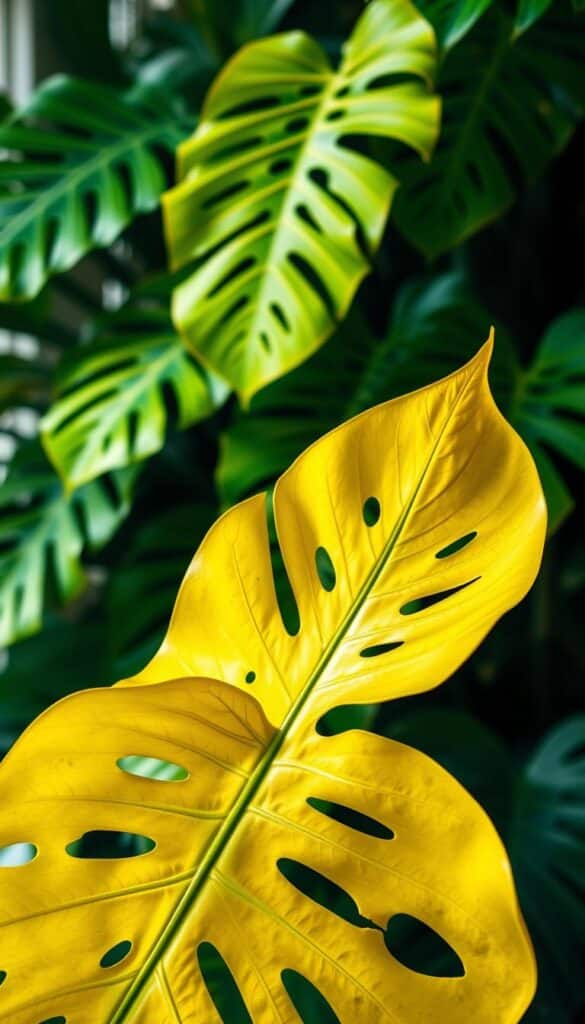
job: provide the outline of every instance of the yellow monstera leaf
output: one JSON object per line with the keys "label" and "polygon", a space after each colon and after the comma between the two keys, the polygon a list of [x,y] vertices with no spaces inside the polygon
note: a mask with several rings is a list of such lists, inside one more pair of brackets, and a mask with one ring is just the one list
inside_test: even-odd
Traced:
{"label": "yellow monstera leaf", "polygon": [[[248,500],[227,513],[210,532],[187,573],[162,650],[142,674],[114,688],[77,694],[54,706],[26,731],[0,768],[0,1019],[16,1024],[292,1024],[305,1019],[291,978],[318,990],[322,1021],[422,1024],[517,1024],[532,996],[536,972],[504,849],[487,817],[465,791],[430,759],[400,744],[358,730],[326,737],[315,727],[322,713],[341,703],[377,700],[419,691],[440,682],[465,658],[499,616],[525,594],[539,566],[545,525],[544,499],[530,454],[493,404],[486,381],[490,344],[461,370],[431,387],[373,409],[319,440],[281,479],[273,497],[279,540],[301,619],[299,635],[289,636],[280,620],[268,550],[264,498]],[[398,918],[423,922],[451,950],[457,969],[423,974],[395,947],[393,927]],[[210,954],[235,987],[229,1012],[213,983]]]}

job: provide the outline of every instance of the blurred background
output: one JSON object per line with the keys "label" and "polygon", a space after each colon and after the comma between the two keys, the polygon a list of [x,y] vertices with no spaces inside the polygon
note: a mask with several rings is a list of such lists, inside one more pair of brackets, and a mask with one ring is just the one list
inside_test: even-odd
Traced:
{"label": "blurred background", "polygon": [[[228,392],[217,394],[176,335],[168,310],[174,279],[168,272],[159,195],[175,182],[175,147],[195,130],[205,92],[226,59],[246,41],[296,27],[312,33],[334,61],[363,6],[358,0],[316,3],[303,0],[97,0],[0,0],[0,508],[0,750],[3,755],[26,725],[46,706],[69,691],[111,683],[141,668],[160,643],[180,579],[206,529],[224,508],[267,487],[313,439],[361,409],[435,380],[468,359],[496,324],[492,385],[496,399],[534,453],[546,492],[551,528],[539,579],[524,603],[505,617],[468,663],[438,691],[383,706],[337,710],[322,727],[333,732],[358,724],[412,744],[444,764],[485,806],[507,844],[540,968],[539,993],[525,1020],[567,1024],[585,1023],[585,751],[584,668],[585,554],[582,475],[585,468],[585,126],[585,16],[582,2],[477,2],[468,24],[455,23],[452,4],[426,0],[418,5],[436,29],[441,48],[438,88],[444,99],[444,127],[435,156],[423,169],[399,148],[370,142],[377,160],[395,167],[402,184],[379,250],[344,322],[316,356],[257,394],[246,412]],[[99,415],[126,432],[123,457],[109,461],[91,448],[91,431],[75,436],[83,452],[83,472],[62,445],[63,429],[94,401],[91,388],[110,373]],[[138,424],[152,401],[150,380],[161,357],[173,360],[173,376],[158,382],[156,438],[141,448]],[[273,537],[274,572],[284,620],[294,626],[295,609]],[[115,150],[126,169],[121,199],[107,179]],[[16,215],[28,218],[25,236],[14,244],[10,234]],[[87,229],[83,239],[75,238],[76,201]],[[146,165],[148,181],[141,193],[132,175]],[[85,165],[101,160],[99,179]],[[185,393],[201,395],[186,411]]]}

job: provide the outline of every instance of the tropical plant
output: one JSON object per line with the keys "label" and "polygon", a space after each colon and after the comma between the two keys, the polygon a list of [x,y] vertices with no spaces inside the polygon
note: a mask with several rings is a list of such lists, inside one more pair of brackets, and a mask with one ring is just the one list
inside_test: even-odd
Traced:
{"label": "tropical plant", "polygon": [[[478,643],[497,618],[522,597],[537,572],[544,536],[545,506],[535,468],[524,445],[498,413],[486,384],[491,342],[463,369],[420,392],[374,408],[318,441],[279,480],[273,498],[278,537],[301,619],[295,637],[285,630],[275,596],[267,541],[264,494],[234,507],[207,535],[184,581],[166,640],[144,671],[118,688],[74,695],[43,716],[14,747],[0,773],[3,802],[0,837],[9,864],[20,864],[2,902],[9,941],[3,963],[3,1008],[19,1021],[30,1008],[65,1020],[90,1002],[95,1020],[164,1019],[172,1007],[176,1020],[228,1018],[195,970],[194,949],[205,981],[204,953],[231,965],[243,1010],[261,1022],[284,1000],[288,974],[304,976],[338,1017],[352,1008],[382,1022],[391,1003],[400,1015],[438,1013],[439,1019],[517,1022],[532,996],[535,969],[499,839],[487,819],[452,779],[411,749],[362,733],[325,738],[317,731],[321,717],[343,701],[369,702],[426,690],[442,681]],[[451,949],[453,965],[431,984],[394,948],[393,919],[418,919]],[[62,953],[25,988],[31,954],[46,945],[55,913],[68,922]],[[62,974],[91,901],[102,905],[71,984]],[[24,769],[29,799],[17,817],[10,796]],[[44,908],[33,926],[20,910],[33,893]],[[67,763],[46,761],[58,735],[67,744]],[[334,908],[309,885],[312,878],[340,895]],[[47,810],[74,796],[58,828]],[[351,951],[353,970],[343,965],[343,950]]]}
{"label": "tropical plant", "polygon": [[[410,770],[418,788],[402,809],[419,837],[427,826],[415,800],[427,783],[451,801],[475,846],[416,861],[436,901],[470,868],[482,923],[497,890],[487,885],[481,850],[497,850],[501,883],[501,850],[473,801],[422,756],[368,736],[372,732],[419,749],[439,762],[485,806],[505,842],[538,962],[539,986],[522,1024],[581,1024],[585,998],[581,836],[585,582],[585,549],[579,528],[585,461],[585,292],[580,260],[585,227],[582,197],[585,11],[579,0],[349,0],[340,5],[284,0],[180,0],[124,5],[112,0],[35,4],[37,50],[53,74],[22,106],[0,93],[0,646],[0,757],[52,701],[86,689],[29,729],[6,761],[12,823],[32,824],[0,853],[0,881],[32,921],[7,927],[0,957],[0,1000],[30,999],[16,1014],[5,1001],[0,1014],[25,1024],[94,1022],[93,994],[69,1012],[36,1002],[50,971],[54,992],[70,983],[56,963],[80,961],[80,977],[120,1004],[150,941],[166,943],[166,912],[148,911],[145,930],[126,934],[127,907],[174,899],[201,857],[180,830],[194,825],[181,803],[224,814],[224,775],[184,778],[178,727],[204,728],[183,715],[214,707],[213,692],[259,727],[267,743],[297,744],[297,725],[273,741],[288,701],[267,660],[274,647],[285,686],[302,686],[321,637],[340,627],[349,593],[392,518],[390,499],[419,473],[422,396],[467,362],[495,326],[495,348],[488,375],[496,403],[533,455],[547,503],[548,531],[542,569],[527,599],[502,619],[471,657],[471,615],[480,635],[524,590],[513,573],[531,533],[528,516],[510,537],[526,480],[521,473],[498,506],[486,573],[488,539],[476,524],[437,544],[435,554],[478,529],[477,537],[406,581],[438,582],[420,597],[471,584],[431,607],[396,617],[409,642],[362,658],[338,692],[313,688],[302,715],[335,694],[302,756],[321,757],[326,737],[336,741],[352,796],[361,770],[346,753],[359,730],[374,779]],[[359,843],[378,844],[386,859],[401,851],[379,794],[371,807],[319,790],[302,812],[318,839],[277,875],[289,915],[300,914],[314,941],[331,941],[349,980],[366,971],[404,971],[408,993],[464,991],[465,1020],[514,1020],[530,997],[531,968],[524,938],[509,954],[520,958],[516,1009],[499,972],[489,981],[505,1012],[461,979],[461,936],[388,907],[372,874],[365,895],[351,873]],[[319,958],[292,960],[270,976],[276,1003],[263,1017],[253,973],[241,975],[248,926],[234,956],[222,946],[227,916],[217,913],[219,935],[192,946],[184,970],[213,1018],[334,1024],[354,1010],[343,981],[332,990]],[[382,475],[348,489],[350,463],[324,462],[293,498],[318,533],[305,534],[280,501],[329,430],[345,452],[355,416],[380,403],[420,410],[401,439],[400,481],[388,469],[396,439],[379,431],[360,457],[376,459]],[[176,889],[148,887],[166,877],[161,848],[147,853],[161,821],[173,834]],[[486,490],[504,485],[508,471],[493,459],[468,502],[472,519]],[[116,735],[140,778],[114,770],[105,754],[126,692]],[[336,533],[320,535],[333,500],[351,554],[346,566]],[[332,875],[321,859],[325,834],[350,852]],[[522,927],[508,886],[494,929]],[[192,553],[201,544],[165,638],[169,610]],[[486,587],[493,574],[497,608],[480,629]],[[17,950],[37,959],[17,992]],[[446,685],[401,699],[438,681],[438,661],[451,658]],[[166,1022],[170,1009],[138,1009],[131,1019]],[[419,663],[408,660],[428,623],[429,651]],[[131,19],[119,20],[123,5],[137,19],[136,38],[124,45]],[[410,565],[399,542],[390,560],[393,572]],[[264,927],[254,955],[280,945]],[[245,588],[232,590],[234,557],[244,567]],[[148,746],[124,741],[139,727],[151,733]],[[213,757],[227,737],[207,730]],[[168,951],[153,974],[164,990]],[[442,843],[449,821],[428,818]],[[84,890],[85,912],[64,908]],[[98,690],[132,678],[136,690]],[[128,807],[133,785],[148,808]],[[243,595],[260,629],[252,639]],[[308,544],[304,570],[290,555]],[[26,864],[36,831],[39,856]],[[160,698],[173,691],[174,717]],[[0,53],[10,51],[1,22]]]}

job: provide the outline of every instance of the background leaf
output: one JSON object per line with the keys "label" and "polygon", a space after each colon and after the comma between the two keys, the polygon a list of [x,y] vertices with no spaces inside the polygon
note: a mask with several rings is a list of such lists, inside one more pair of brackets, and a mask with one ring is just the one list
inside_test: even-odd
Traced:
{"label": "background leaf", "polygon": [[585,96],[581,69],[585,55],[585,33],[555,9],[529,32],[514,42],[512,21],[495,8],[481,20],[466,40],[466,48],[456,47],[444,60],[437,85],[444,98],[442,131],[436,153],[429,166],[407,159],[398,170],[403,183],[395,205],[395,222],[404,235],[430,258],[456,245],[485,226],[512,204],[521,183],[535,179],[568,139],[583,111]]}
{"label": "background leaf", "polygon": [[165,304],[143,292],[98,327],[96,340],[75,351],[61,366],[58,397],[43,420],[42,437],[48,454],[70,488],[83,484],[106,472],[144,459],[161,449],[172,423],[183,429],[212,413],[228,394],[225,385],[203,369],[187,351],[174,329]]}
{"label": "background leaf", "polygon": [[137,213],[153,209],[168,181],[159,150],[172,151],[189,129],[189,121],[167,94],[138,89],[122,94],[103,86],[57,75],[42,85],[25,109],[0,126],[0,147],[11,155],[0,166],[0,299],[33,297],[51,274],[67,270],[93,247],[109,245]]}
{"label": "background leaf", "polygon": [[288,33],[248,45],[228,64],[208,95],[197,134],[180,148],[179,183],[165,198],[166,230],[173,269],[198,263],[176,290],[173,301],[173,320],[192,348],[247,401],[260,387],[306,359],[332,331],[344,314],[379,242],[397,180],[349,144],[348,136],[389,136],[428,156],[437,135],[439,104],[427,91],[436,64],[433,32],[407,0],[375,0],[365,10],[346,45],[338,72],[333,72],[324,51],[305,33]]}
{"label": "background leaf", "polygon": [[86,550],[103,545],[111,536],[128,511],[132,471],[121,472],[112,477],[109,485],[98,483],[91,484],[67,497],[35,442],[20,447],[0,491],[0,644],[5,645],[41,629],[45,601],[51,597],[62,603],[79,595],[86,583],[81,563],[81,555]]}

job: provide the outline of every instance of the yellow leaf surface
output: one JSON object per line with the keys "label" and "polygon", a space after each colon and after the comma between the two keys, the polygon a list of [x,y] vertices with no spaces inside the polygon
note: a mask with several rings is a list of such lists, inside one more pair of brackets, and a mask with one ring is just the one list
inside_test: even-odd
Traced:
{"label": "yellow leaf surface", "polygon": [[[302,618],[298,637],[289,637],[279,619],[268,556],[263,504],[252,498],[223,517],[204,541],[182,588],[166,642],[145,673],[121,686],[74,695],[54,706],[26,731],[0,768],[0,848],[34,843],[28,863],[0,868],[0,1020],[16,1024],[236,1024],[217,1009],[198,962],[202,947],[214,946],[229,966],[253,1024],[292,1024],[302,1019],[285,987],[282,971],[295,971],[315,984],[339,1020],[399,1024],[517,1024],[532,996],[536,972],[504,850],[488,818],[458,784],[427,757],[392,741],[357,731],[326,738],[314,728],[320,714],[339,703],[386,698],[434,686],[462,661],[500,614],[523,596],[538,567],[544,532],[544,502],[530,455],[494,407],[486,383],[489,346],[461,371],[429,388],[372,410],[324,438],[303,455],[279,483],[274,497],[280,541]],[[460,976],[432,976],[413,970],[392,953],[391,926],[398,914],[424,922],[455,951],[462,966]],[[142,836],[143,847],[103,857],[83,853],[82,837],[92,832]],[[178,766],[176,781],[135,774],[134,759],[148,758]],[[300,881],[299,865],[342,893],[343,899],[324,898]],[[322,546],[329,554],[328,573],[316,566],[315,551]],[[335,806],[354,811],[351,825],[335,816]],[[422,608],[420,598],[444,597]]]}

